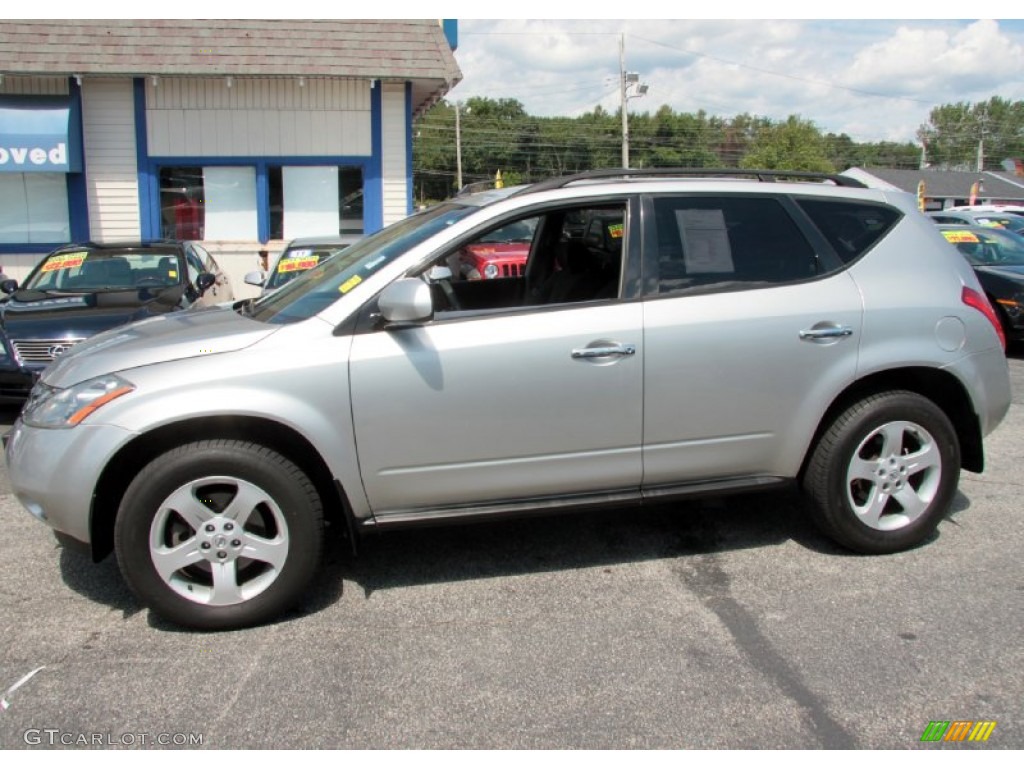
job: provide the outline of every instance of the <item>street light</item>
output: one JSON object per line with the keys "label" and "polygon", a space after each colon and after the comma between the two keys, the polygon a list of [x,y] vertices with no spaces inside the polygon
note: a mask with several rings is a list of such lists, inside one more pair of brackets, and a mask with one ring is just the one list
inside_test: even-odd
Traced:
{"label": "street light", "polygon": [[647,94],[649,86],[640,82],[640,74],[635,72],[625,72],[624,33],[620,38],[620,86],[622,129],[622,168],[629,168],[629,133],[627,107],[629,99],[639,98]]}

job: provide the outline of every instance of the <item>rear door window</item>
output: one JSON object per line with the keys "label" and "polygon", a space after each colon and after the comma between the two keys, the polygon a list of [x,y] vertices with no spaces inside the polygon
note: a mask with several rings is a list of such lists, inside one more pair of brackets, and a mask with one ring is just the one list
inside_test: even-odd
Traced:
{"label": "rear door window", "polygon": [[657,197],[653,202],[656,232],[650,232],[645,248],[647,255],[646,270],[649,292],[660,294],[750,289],[817,278],[825,271],[814,248],[783,204],[777,198],[736,196],[710,197]]}

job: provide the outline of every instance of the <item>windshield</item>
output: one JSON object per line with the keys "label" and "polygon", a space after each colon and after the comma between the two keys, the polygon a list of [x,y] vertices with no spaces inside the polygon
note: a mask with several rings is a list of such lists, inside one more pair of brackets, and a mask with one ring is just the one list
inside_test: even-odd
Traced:
{"label": "windshield", "polygon": [[413,215],[355,243],[329,259],[323,260],[277,291],[255,302],[251,308],[251,316],[258,321],[274,324],[287,324],[307,319],[320,312],[354,289],[364,280],[412,248],[477,210],[475,207],[447,203]]}
{"label": "windshield", "polygon": [[988,230],[982,231],[975,230],[944,230],[943,234],[949,242],[953,243],[973,266],[1024,266],[1024,237],[1008,231],[1000,230]]}
{"label": "windshield", "polygon": [[25,290],[66,292],[75,293],[123,290],[131,290],[142,287],[160,288],[181,284],[183,272],[178,251],[168,248],[126,249],[122,250],[105,248],[101,250],[82,248],[50,254],[39,264],[21,287]]}
{"label": "windshield", "polygon": [[265,287],[269,289],[279,288],[292,281],[301,274],[342,250],[347,246],[336,245],[305,246],[286,250],[281,256],[267,280]]}

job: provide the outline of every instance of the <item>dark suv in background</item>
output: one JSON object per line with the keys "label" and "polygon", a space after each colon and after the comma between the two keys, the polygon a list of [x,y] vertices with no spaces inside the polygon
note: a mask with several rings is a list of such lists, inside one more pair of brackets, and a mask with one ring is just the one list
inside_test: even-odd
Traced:
{"label": "dark suv in background", "polygon": [[9,278],[0,284],[4,299],[0,301],[0,402],[20,403],[26,399],[36,376],[53,360],[93,334],[127,323],[191,307],[229,301],[233,298],[230,282],[211,255],[197,243],[174,241],[155,241],[132,243],[106,244],[83,243],[62,247],[43,258],[21,285]]}

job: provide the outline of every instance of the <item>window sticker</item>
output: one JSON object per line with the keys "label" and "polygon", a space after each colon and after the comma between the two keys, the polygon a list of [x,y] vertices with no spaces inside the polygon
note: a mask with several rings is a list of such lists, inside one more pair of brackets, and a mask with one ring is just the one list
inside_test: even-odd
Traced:
{"label": "window sticker", "polygon": [[623,224],[619,223],[608,225],[608,235],[614,239],[621,239],[623,235]]}
{"label": "window sticker", "polygon": [[362,282],[362,278],[358,275],[355,275],[343,283],[339,288],[340,293],[344,294],[350,291],[355,287]]}
{"label": "window sticker", "polygon": [[949,243],[960,243],[964,242],[969,243],[978,243],[980,241],[977,235],[968,231],[958,231],[946,230],[942,232]]}
{"label": "window sticker", "polygon": [[72,253],[62,254],[51,259],[41,268],[41,272],[43,273],[78,267],[83,264],[87,256],[87,252],[74,252]]}
{"label": "window sticker", "polygon": [[279,260],[277,268],[277,272],[284,273],[307,270],[318,265],[319,259],[319,255],[309,255],[307,250],[307,255],[291,257]]}
{"label": "window sticker", "polygon": [[685,209],[676,211],[677,223],[682,233],[684,262],[688,274],[717,273],[733,273],[735,269],[723,211],[719,209]]}
{"label": "window sticker", "polygon": [[175,270],[168,270],[168,277],[172,279],[177,279],[179,273]]}

